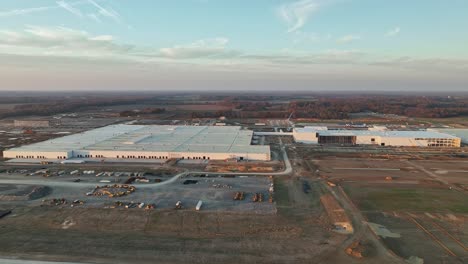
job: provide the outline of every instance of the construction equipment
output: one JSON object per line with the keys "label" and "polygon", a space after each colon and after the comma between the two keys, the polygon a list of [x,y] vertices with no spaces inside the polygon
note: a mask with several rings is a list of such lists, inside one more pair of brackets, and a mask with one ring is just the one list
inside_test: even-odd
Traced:
{"label": "construction equipment", "polygon": [[66,199],[62,198],[52,198],[54,199],[50,199],[42,200],[43,203],[49,205],[56,205],[54,206],[64,205],[68,203],[68,201]]}
{"label": "construction equipment", "polygon": [[136,190],[136,187],[130,185],[124,184],[113,184],[115,185],[110,185],[98,186],[91,192],[90,192],[85,195],[92,196],[104,196],[106,195],[111,198],[114,197],[119,197],[131,194],[132,193]]}
{"label": "construction equipment", "polygon": [[148,210],[156,208],[155,207],[155,205],[153,204],[148,204],[145,206],[145,210]]}
{"label": "construction equipment", "polygon": [[236,192],[234,195],[233,200],[244,200],[244,192]]}
{"label": "construction equipment", "polygon": [[261,193],[255,193],[252,199],[253,202],[263,202],[263,194]]}
{"label": "construction equipment", "polygon": [[252,199],[253,202],[257,202],[259,198],[257,193],[255,193]]}
{"label": "construction equipment", "polygon": [[176,206],[175,204],[175,209],[182,209],[182,202],[181,201],[177,201]]}
{"label": "construction equipment", "polygon": [[85,202],[81,200],[74,200],[71,205],[71,207],[73,207],[77,205],[83,205]]}
{"label": "construction equipment", "polygon": [[272,203],[273,203],[274,199],[272,193],[269,193],[269,202]]}

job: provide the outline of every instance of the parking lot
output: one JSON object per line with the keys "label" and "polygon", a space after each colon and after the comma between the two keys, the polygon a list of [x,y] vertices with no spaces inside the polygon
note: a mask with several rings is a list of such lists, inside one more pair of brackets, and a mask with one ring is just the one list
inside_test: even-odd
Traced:
{"label": "parking lot", "polygon": [[[192,175],[181,175],[171,180],[171,184],[160,184],[176,176],[166,173],[122,172],[87,170],[51,170],[47,169],[29,170],[22,170],[0,174],[0,184],[4,187],[0,191],[1,196],[3,190],[9,190],[9,198],[12,194],[12,185],[16,190],[19,196],[23,195],[27,186],[47,187],[51,189],[39,196],[35,195],[35,199],[24,199],[29,206],[36,206],[44,204],[42,200],[61,199],[68,201],[66,205],[61,204],[58,206],[70,206],[72,201],[78,200],[83,202],[82,207],[105,208],[114,208],[116,202],[153,204],[156,209],[171,209],[175,207],[176,202],[181,201],[183,209],[195,209],[196,204],[201,200],[203,204],[202,209],[213,211],[231,211],[267,214],[276,212],[275,204],[268,201],[272,180],[267,177],[243,176],[220,176],[212,175],[208,177],[202,174]],[[135,186],[136,190],[130,194],[119,197],[109,197],[108,195],[98,196],[91,195],[97,186],[113,186],[114,184]],[[232,200],[236,192],[244,192],[244,200]],[[265,197],[262,202],[253,202],[253,196],[258,193]],[[6,202],[14,205],[17,198]]]}

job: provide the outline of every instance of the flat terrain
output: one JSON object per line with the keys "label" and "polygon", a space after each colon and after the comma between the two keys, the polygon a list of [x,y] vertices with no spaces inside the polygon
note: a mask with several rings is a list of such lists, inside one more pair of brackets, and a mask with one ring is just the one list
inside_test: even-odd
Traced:
{"label": "flat terrain", "polygon": [[[216,178],[214,183],[208,178],[205,185],[204,178],[196,184],[182,185],[183,178],[164,188],[154,190],[151,196],[160,201],[171,192],[174,198],[190,195],[209,195],[213,184],[229,184],[233,186],[224,204],[215,210],[210,210],[211,205],[207,202],[207,207],[198,212],[191,207],[180,210],[158,207],[154,210],[109,208],[56,206],[40,206],[40,200],[32,201],[26,206],[2,202],[1,206],[10,206],[13,210],[13,214],[0,220],[0,252],[3,257],[21,257],[48,260],[108,263],[154,263],[155,259],[163,263],[214,263],[303,263],[327,260],[331,258],[348,259],[339,246],[347,237],[327,231],[329,224],[318,200],[320,188],[311,181],[312,189],[318,192],[303,193],[303,180],[293,180],[288,178],[275,180],[279,189],[275,197],[275,204],[264,202],[262,206],[278,205],[278,213],[255,213],[250,197],[231,208],[233,203],[231,193],[240,186],[246,191],[255,186],[269,186],[269,177],[249,178]],[[47,197],[71,195],[60,188],[53,188],[62,191],[53,193]],[[86,188],[71,189],[83,199],[82,193]],[[223,188],[214,188],[213,191],[224,193]],[[245,206],[250,206],[243,210],[238,209]]]}
{"label": "flat terrain", "polygon": [[425,263],[466,263],[468,259],[467,247],[468,243],[468,195],[463,187],[466,180],[466,174],[459,172],[466,169],[467,163],[463,160],[439,161],[438,160],[374,159],[323,157],[312,161],[320,170],[321,177],[338,185],[332,188],[346,193],[353,205],[357,207],[363,214],[366,220],[377,226],[375,232],[381,239],[388,249],[404,259],[410,259],[416,263],[418,258],[423,259]]}
{"label": "flat terrain", "polygon": [[0,225],[1,233],[0,246],[3,256],[12,255],[22,255],[37,256],[47,252],[43,259],[56,260],[92,261],[106,263],[125,262],[154,263],[154,259],[166,263],[211,263],[215,262],[228,263],[240,262],[249,263],[279,263],[292,262],[301,263],[309,261],[341,240],[335,235],[329,236],[323,229],[308,225],[303,221],[313,221],[313,219],[302,219],[293,224],[283,216],[238,215],[226,213],[218,214],[199,212],[180,211],[146,212],[139,210],[120,210],[36,208],[20,209],[12,216],[3,220]]}

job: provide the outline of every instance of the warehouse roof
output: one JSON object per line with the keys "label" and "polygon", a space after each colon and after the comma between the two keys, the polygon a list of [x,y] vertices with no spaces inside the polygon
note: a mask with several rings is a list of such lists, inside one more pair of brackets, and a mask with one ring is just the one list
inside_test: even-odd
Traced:
{"label": "warehouse roof", "polygon": [[468,144],[468,129],[464,128],[439,128],[433,130],[443,133],[445,133],[461,138],[462,143]]}
{"label": "warehouse roof", "polygon": [[299,133],[315,133],[321,131],[319,132],[326,130],[324,131],[328,130],[328,127],[324,126],[306,126],[302,128],[295,128],[294,130]]}
{"label": "warehouse roof", "polygon": [[250,145],[253,132],[248,130],[243,130],[238,126],[160,126],[152,125],[148,126],[136,125],[112,125],[76,134],[67,136],[21,147],[11,150],[22,151],[67,151],[83,149],[90,150],[106,150],[174,152],[195,152],[260,153],[269,153],[269,146],[254,146]]}
{"label": "warehouse roof", "polygon": [[319,135],[326,136],[373,136],[401,138],[451,138],[453,139],[457,137],[448,134],[431,131],[398,131],[390,130],[382,131],[360,130],[327,130],[325,131],[318,131]]}

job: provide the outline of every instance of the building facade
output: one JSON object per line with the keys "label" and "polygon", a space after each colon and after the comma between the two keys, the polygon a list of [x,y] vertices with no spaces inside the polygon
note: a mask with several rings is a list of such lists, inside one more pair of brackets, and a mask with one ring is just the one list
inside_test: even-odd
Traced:
{"label": "building facade", "polygon": [[293,134],[295,141],[300,143],[317,144],[359,145],[393,146],[427,147],[460,147],[461,143],[461,139],[457,137],[447,134],[434,131],[404,131],[388,130],[380,128],[379,129],[359,130],[329,130],[325,127],[306,127],[302,128],[295,128]]}

